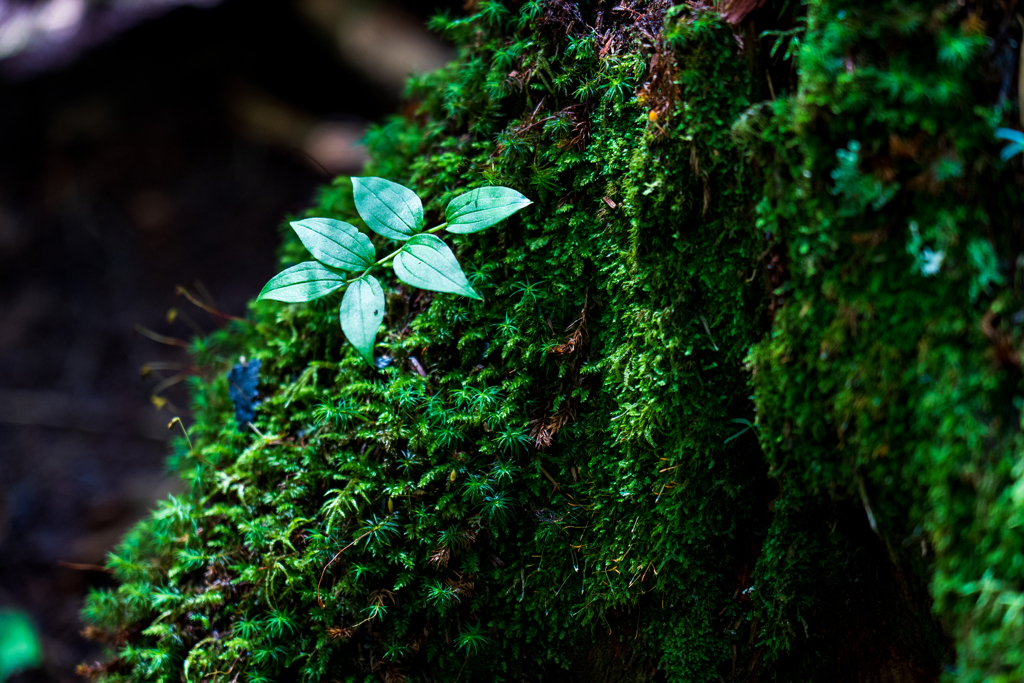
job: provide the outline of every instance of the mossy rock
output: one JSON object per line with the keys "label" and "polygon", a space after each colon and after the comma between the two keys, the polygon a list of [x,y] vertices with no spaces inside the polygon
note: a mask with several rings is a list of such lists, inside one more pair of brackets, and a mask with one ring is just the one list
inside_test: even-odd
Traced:
{"label": "mossy rock", "polygon": [[[373,370],[343,341],[334,296],[308,304],[253,303],[248,320],[192,344],[203,375],[193,383],[195,422],[170,459],[189,488],[132,530],[110,561],[120,586],[90,595],[85,617],[114,647],[110,661],[83,671],[108,681],[876,681],[1015,681],[1024,677],[1024,438],[1021,433],[1021,245],[1024,223],[1020,158],[1002,161],[992,131],[1015,120],[1014,22],[993,3],[773,1],[734,26],[700,4],[479,1],[471,17],[435,21],[461,50],[455,64],[409,84],[407,112],[371,132],[368,172],[415,188],[438,223],[448,200],[470,187],[494,183],[519,189],[536,203],[499,226],[449,240],[484,302],[412,290],[384,272],[388,312]],[[241,357],[260,361],[259,405],[251,424],[238,425],[226,375]],[[306,214],[356,221],[349,179],[337,179]],[[282,267],[307,259],[291,235],[282,247]]]}

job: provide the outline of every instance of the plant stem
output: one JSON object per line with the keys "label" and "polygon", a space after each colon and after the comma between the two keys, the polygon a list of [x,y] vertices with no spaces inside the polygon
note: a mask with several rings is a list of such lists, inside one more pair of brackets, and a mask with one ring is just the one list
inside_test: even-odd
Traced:
{"label": "plant stem", "polygon": [[212,468],[220,471],[220,468],[214,465],[210,462],[202,455],[196,451],[193,446],[189,435],[180,418],[176,416],[168,424],[168,429],[172,429],[176,425],[180,427],[185,437],[189,447],[189,454],[195,457]]}
{"label": "plant stem", "polygon": [[[398,255],[405,247],[404,243],[403,246],[379,260],[371,265],[358,276],[345,282],[346,286],[368,274],[374,267],[383,265]],[[447,227],[448,223],[446,222],[425,231],[426,234],[434,234],[443,230]]]}
{"label": "plant stem", "polygon": [[364,270],[364,275],[373,267],[383,265],[395,257],[403,250],[405,245],[403,243],[403,246],[380,260],[372,266],[365,271]]}

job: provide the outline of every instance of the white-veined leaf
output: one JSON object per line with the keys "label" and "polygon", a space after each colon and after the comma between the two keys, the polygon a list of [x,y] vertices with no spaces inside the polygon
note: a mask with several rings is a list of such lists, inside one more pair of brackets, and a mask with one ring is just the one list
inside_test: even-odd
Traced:
{"label": "white-veined leaf", "polygon": [[510,188],[497,186],[474,189],[451,200],[446,210],[447,230],[452,233],[465,234],[477,232],[497,223],[533,203],[522,194]]}
{"label": "white-veined leaf", "polygon": [[401,281],[419,288],[439,292],[454,293],[477,299],[483,299],[470,285],[450,248],[440,239],[431,234],[420,234],[411,238],[395,258],[394,265],[395,273]]}
{"label": "white-veined leaf", "polygon": [[269,299],[292,303],[311,301],[331,293],[345,284],[347,278],[330,270],[318,262],[311,261],[299,264],[283,271],[269,281],[260,293],[256,300]]}
{"label": "white-veined leaf", "polygon": [[375,262],[375,250],[369,238],[360,232],[356,227],[344,222],[327,218],[310,218],[289,223],[306,248],[317,260],[326,265],[348,271],[362,271]]}
{"label": "white-veined leaf", "polygon": [[422,202],[416,194],[402,185],[378,177],[353,177],[354,200],[359,214],[371,230],[387,238],[403,241],[422,230],[424,220]]}
{"label": "white-veined leaf", "polygon": [[340,319],[341,327],[349,343],[353,345],[363,359],[373,366],[373,350],[377,333],[384,317],[385,300],[382,287],[374,277],[368,275],[360,278],[351,283],[345,293],[340,306]]}

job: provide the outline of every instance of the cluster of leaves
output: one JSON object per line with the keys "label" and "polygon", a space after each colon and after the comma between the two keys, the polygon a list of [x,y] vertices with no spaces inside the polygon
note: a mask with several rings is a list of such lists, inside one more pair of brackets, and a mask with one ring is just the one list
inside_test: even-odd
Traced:
{"label": "cluster of leaves", "polygon": [[[432,24],[461,47],[454,65],[409,83],[416,116],[393,119],[368,135],[372,173],[417,189],[410,220],[375,229],[357,180],[332,183],[282,247],[282,265],[294,266],[312,252],[339,288],[377,262],[366,235],[332,222],[358,213],[374,233],[409,244],[480,181],[530,189],[538,206],[511,219],[510,229],[451,239],[450,254],[478,266],[460,273],[479,299],[413,292],[398,266],[375,279],[381,290],[364,331],[382,324],[380,372],[367,366],[374,342],[344,330],[354,347],[342,344],[332,297],[289,308],[255,302],[251,321],[195,342],[196,362],[224,368],[213,382],[195,382],[193,444],[180,440],[171,461],[190,486],[131,532],[110,562],[119,586],[92,594],[85,613],[117,655],[92,672],[109,680],[495,680],[841,680],[852,670],[882,680],[936,676],[944,663],[964,681],[1020,679],[1020,414],[1021,278],[1011,270],[1024,213],[992,140],[1003,115],[979,78],[986,39],[965,8],[904,1],[790,3],[760,45],[765,60],[799,60],[799,93],[772,92],[718,14],[700,6],[624,0],[620,4],[482,0],[468,18],[439,17]],[[240,355],[262,362],[260,398],[250,432],[234,428],[225,360]],[[956,636],[957,660],[929,611],[928,582],[938,615]],[[673,87],[650,87],[655,74]]]}
{"label": "cluster of leaves", "polygon": [[[287,269],[270,280],[257,298],[297,303],[315,300],[345,288],[345,293],[340,306],[340,323],[347,339],[365,360],[373,367],[373,349],[385,312],[384,292],[378,280],[369,274],[372,268],[392,262],[397,278],[404,283],[431,291],[454,293],[473,298],[481,298],[471,286],[452,251],[435,233],[445,230],[454,234],[471,234],[490,227],[532,203],[517,191],[503,187],[478,188],[456,197],[447,206],[445,223],[425,231],[422,201],[411,189],[381,178],[352,178],[356,209],[368,227],[383,238],[403,242],[401,247],[378,261],[373,243],[352,224],[328,218],[310,218],[290,223],[299,239],[316,260],[302,263]],[[347,279],[345,272],[362,271],[358,277]]]}

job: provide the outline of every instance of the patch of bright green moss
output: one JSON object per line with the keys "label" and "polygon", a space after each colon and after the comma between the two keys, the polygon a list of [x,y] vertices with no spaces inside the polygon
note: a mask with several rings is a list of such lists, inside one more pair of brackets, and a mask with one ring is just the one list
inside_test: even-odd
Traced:
{"label": "patch of bright green moss", "polygon": [[[1020,364],[1001,347],[1019,348],[1019,325],[1009,315],[1020,307],[1020,287],[1010,286],[1023,218],[1019,175],[993,157],[992,130],[1001,113],[990,106],[996,91],[982,80],[989,42],[967,12],[955,4],[815,2],[808,5],[808,30],[800,57],[801,83],[798,96],[773,108],[757,154],[775,154],[777,176],[768,179],[758,221],[785,245],[789,276],[770,339],[752,351],[758,417],[769,462],[782,490],[760,568],[759,591],[771,624],[807,619],[809,630],[828,629],[832,615],[807,616],[822,600],[820,567],[848,568],[857,554],[834,548],[837,536],[852,537],[842,510],[857,509],[872,530],[859,546],[887,558],[878,582],[902,608],[884,607],[870,637],[912,642],[934,612],[956,644],[956,657],[943,657],[941,641],[924,647],[917,660],[945,668],[950,681],[1018,681],[1024,673],[1020,603],[1024,540],[1014,523],[1022,502],[1012,494],[1021,487]],[[878,654],[868,651],[853,658],[863,664]],[[929,582],[934,606],[920,586]]]}

